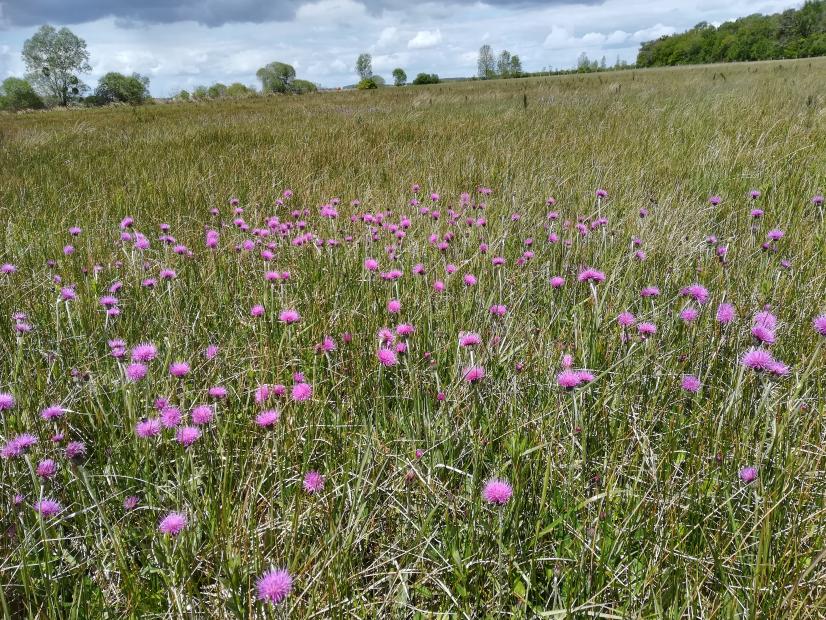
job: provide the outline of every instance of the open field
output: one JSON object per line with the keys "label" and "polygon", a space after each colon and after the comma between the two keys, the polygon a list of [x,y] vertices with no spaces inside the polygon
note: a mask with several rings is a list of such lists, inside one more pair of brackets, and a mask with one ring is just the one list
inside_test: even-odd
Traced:
{"label": "open field", "polygon": [[[826,61],[819,59],[400,88],[198,104],[179,104],[0,116],[0,264],[9,264],[0,275],[0,594],[0,607],[8,617],[577,618],[826,618],[826,343],[826,226],[816,196],[826,189]],[[290,571],[289,595],[285,578],[258,579],[272,568]]]}

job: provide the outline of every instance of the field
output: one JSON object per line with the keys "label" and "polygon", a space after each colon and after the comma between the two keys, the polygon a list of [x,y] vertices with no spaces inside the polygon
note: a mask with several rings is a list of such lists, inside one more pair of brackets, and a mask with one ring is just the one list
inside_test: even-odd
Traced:
{"label": "field", "polygon": [[826,229],[820,195],[826,188],[826,60],[811,60],[453,84],[194,104],[171,104],[0,116],[0,520],[0,609],[13,618],[493,618],[826,618],[826,345]]}

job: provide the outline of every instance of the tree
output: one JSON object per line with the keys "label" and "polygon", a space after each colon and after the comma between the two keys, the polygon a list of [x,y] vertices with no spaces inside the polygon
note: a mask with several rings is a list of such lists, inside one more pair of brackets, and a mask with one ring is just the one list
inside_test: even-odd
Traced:
{"label": "tree", "polygon": [[369,77],[360,80],[356,86],[357,90],[366,90],[377,89],[378,85],[373,77]]}
{"label": "tree", "polygon": [[499,55],[497,62],[497,72],[498,76],[502,78],[506,78],[510,76],[511,60],[511,53],[507,50],[502,50]]}
{"label": "tree", "polygon": [[227,88],[224,84],[219,82],[212,85],[207,89],[207,93],[210,98],[221,98],[227,96]]}
{"label": "tree", "polygon": [[523,74],[523,70],[522,66],[521,61],[518,55],[514,55],[511,57],[510,68],[510,72],[511,76],[515,77],[519,77]]}
{"label": "tree", "polygon": [[395,86],[402,86],[406,83],[407,79],[407,75],[405,71],[401,68],[395,68],[392,73],[394,80]]}
{"label": "tree", "polygon": [[371,79],[375,82],[378,87],[382,87],[386,85],[386,81],[385,80],[382,76],[378,75],[373,75]]}
{"label": "tree", "polygon": [[262,83],[262,93],[283,93],[290,92],[292,83],[296,76],[295,70],[291,65],[276,61],[268,64],[257,71],[256,75]]}
{"label": "tree", "polygon": [[208,98],[208,90],[206,86],[201,85],[196,87],[193,91],[192,95],[193,99],[198,100],[203,100]]}
{"label": "tree", "polygon": [[364,80],[372,77],[372,59],[370,54],[366,53],[362,53],[357,57],[355,69],[361,80]]}
{"label": "tree", "polygon": [[478,55],[477,66],[477,74],[480,79],[489,79],[495,77],[495,64],[493,52],[490,45],[485,44],[480,47]]}
{"label": "tree", "polygon": [[70,100],[80,95],[86,88],[78,75],[90,71],[89,58],[85,41],[64,27],[57,31],[53,26],[44,25],[29,39],[23,43],[22,58],[28,72],[28,81],[42,94],[54,99],[59,105],[66,106]]}
{"label": "tree", "polygon": [[14,111],[26,109],[40,109],[44,107],[44,103],[40,96],[36,93],[30,83],[23,79],[13,77],[9,77],[0,84],[0,110],[7,110]]}
{"label": "tree", "polygon": [[255,90],[239,82],[236,82],[229,85],[226,89],[225,96],[233,98],[245,97],[250,95],[255,94]]}
{"label": "tree", "polygon": [[181,101],[189,101],[191,97],[189,92],[186,90],[181,90],[174,98]]}
{"label": "tree", "polygon": [[95,103],[102,104],[121,102],[136,105],[143,103],[149,98],[149,78],[135,73],[131,77],[115,72],[110,72],[101,77],[94,94]]}
{"label": "tree", "polygon": [[412,84],[417,85],[434,84],[438,84],[440,81],[438,74],[419,73],[413,81]]}

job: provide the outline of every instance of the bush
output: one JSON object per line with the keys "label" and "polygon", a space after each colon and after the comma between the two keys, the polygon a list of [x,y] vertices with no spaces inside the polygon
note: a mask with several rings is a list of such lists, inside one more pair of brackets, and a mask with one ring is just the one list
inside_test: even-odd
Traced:
{"label": "bush", "polygon": [[299,79],[295,79],[291,85],[291,91],[296,94],[303,94],[317,91],[317,87],[314,83],[307,80]]}
{"label": "bush", "polygon": [[419,73],[413,81],[412,84],[416,85],[435,84],[441,83],[438,74]]}
{"label": "bush", "polygon": [[357,84],[356,89],[362,90],[377,89],[378,85],[374,79],[372,77],[368,78],[364,78]]}
{"label": "bush", "polygon": [[40,96],[36,93],[30,83],[24,79],[9,77],[0,84],[0,110],[7,110],[14,111],[26,109],[40,109],[46,106]]}
{"label": "bush", "polygon": [[148,89],[149,79],[136,73],[128,76],[115,72],[111,72],[104,75],[100,80],[93,96],[87,98],[87,102],[99,105],[120,102],[136,105],[146,102],[150,95]]}

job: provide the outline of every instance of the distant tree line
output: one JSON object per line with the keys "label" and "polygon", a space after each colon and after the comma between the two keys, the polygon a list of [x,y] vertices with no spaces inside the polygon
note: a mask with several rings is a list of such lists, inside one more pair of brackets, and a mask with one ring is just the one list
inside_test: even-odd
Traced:
{"label": "distant tree line", "polygon": [[[386,85],[385,79],[381,76],[374,74],[372,68],[372,56],[368,53],[362,53],[357,57],[355,65],[355,71],[360,78],[355,87],[360,90],[370,90],[379,88]],[[412,80],[411,84],[415,85],[434,84],[441,83],[438,74],[420,73]],[[397,87],[404,86],[407,82],[408,77],[403,68],[397,67],[392,72],[394,83]]]}
{"label": "distant tree line", "polygon": [[718,27],[702,22],[686,32],[643,43],[637,56],[637,66],[643,67],[721,62],[800,58],[826,55],[826,0],[810,0],[799,9],[791,9],[772,15],[755,14],[722,24]]}
{"label": "distant tree line", "polygon": [[519,55],[512,54],[507,50],[503,50],[496,56],[490,45],[485,44],[481,46],[478,53],[477,66],[477,78],[482,79],[509,78],[522,77],[524,73]]}

